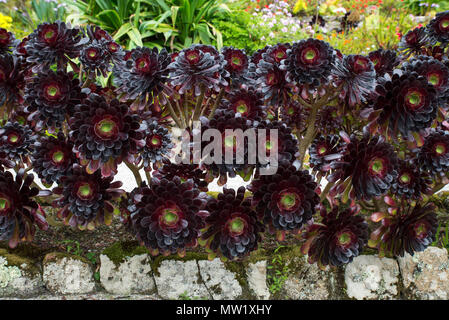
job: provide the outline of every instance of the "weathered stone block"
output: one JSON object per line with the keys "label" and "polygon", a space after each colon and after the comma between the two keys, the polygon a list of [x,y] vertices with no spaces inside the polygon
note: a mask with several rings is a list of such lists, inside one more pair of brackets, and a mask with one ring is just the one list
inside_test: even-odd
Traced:
{"label": "weathered stone block", "polygon": [[154,277],[159,295],[165,299],[177,299],[186,295],[190,298],[195,299],[209,299],[211,298],[206,287],[202,282],[200,276],[197,261],[193,260],[184,261],[174,260],[163,260],[160,264]]}
{"label": "weathered stone block", "polygon": [[354,258],[353,262],[347,265],[345,269],[345,280],[348,297],[360,300],[366,299],[370,300],[379,299],[396,299],[398,294],[399,268],[397,263],[394,259],[386,258],[381,258],[371,255],[363,255]]}
{"label": "weathered stone block", "polygon": [[242,289],[234,274],[230,271],[226,269],[224,263],[218,258],[211,261],[205,260],[199,260],[198,263],[201,276],[205,284],[213,298],[217,300],[228,299],[235,299],[242,294]]}
{"label": "weathered stone block", "polygon": [[399,257],[398,260],[403,280],[406,298],[413,299],[442,299],[447,300],[449,297],[449,263],[447,250],[435,247],[429,247],[421,252],[417,252],[412,256],[406,253],[404,257]]}
{"label": "weathered stone block", "polygon": [[270,294],[269,290],[267,286],[267,263],[266,259],[261,261],[258,261],[254,263],[249,263],[247,270],[247,277],[248,281],[249,289],[251,289],[258,299],[267,300],[270,298]]}
{"label": "weathered stone block", "polygon": [[5,297],[9,296],[20,297],[25,297],[38,295],[45,290],[43,285],[41,272],[35,265],[34,261],[17,255],[8,253],[6,249],[0,249],[0,296]]}
{"label": "weathered stone block", "polygon": [[125,260],[117,265],[106,255],[100,255],[100,281],[107,292],[114,294],[148,293],[154,291],[155,287],[154,281],[152,276],[151,259],[149,255],[145,254],[141,254],[126,258]]}
{"label": "weathered stone block", "polygon": [[95,288],[95,284],[91,267],[88,261],[78,256],[55,252],[53,252],[46,255],[43,262],[43,282],[47,289],[53,293],[66,294],[80,294],[92,292]]}

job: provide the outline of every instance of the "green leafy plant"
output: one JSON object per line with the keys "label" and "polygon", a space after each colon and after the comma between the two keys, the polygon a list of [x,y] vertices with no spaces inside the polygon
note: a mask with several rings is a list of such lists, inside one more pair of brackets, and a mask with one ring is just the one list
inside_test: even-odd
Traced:
{"label": "green leafy plant", "polygon": [[203,296],[202,297],[196,296],[190,296],[187,291],[184,291],[183,293],[179,295],[178,300],[208,300],[208,298]]}
{"label": "green leafy plant", "polygon": [[[98,25],[105,30],[113,34],[114,40],[119,41],[130,49],[140,45],[161,47],[174,32],[174,28],[163,22],[169,15],[159,3],[164,4],[164,1],[122,0],[113,0],[109,1],[101,0],[90,0],[88,1],[78,0],[74,2],[66,1],[73,8],[74,12],[68,16],[68,20],[74,23],[93,23]],[[150,39],[157,35],[156,39]]]}
{"label": "green leafy plant", "polygon": [[[255,36],[251,30],[249,24],[253,18],[249,13],[241,10],[230,13],[225,19],[216,19],[212,21],[213,25],[217,27],[220,31],[222,33],[223,45],[228,46],[232,46],[237,48],[241,48],[246,50],[247,54],[252,54],[256,50],[262,45],[260,39]],[[213,43],[217,46],[219,43]]]}
{"label": "green leafy plant", "polygon": [[67,253],[77,255],[81,255],[82,251],[81,252],[80,244],[78,241],[74,240],[63,240],[61,243],[65,245],[67,247],[65,248]]}
{"label": "green leafy plant", "polygon": [[77,0],[73,2],[66,0],[76,12],[68,16],[69,21],[81,23],[94,23],[112,34],[115,40],[124,44],[130,49],[137,46],[168,47],[179,50],[193,43],[200,43],[211,44],[215,41],[222,46],[222,36],[220,32],[210,21],[216,17],[230,11],[226,4],[226,0],[215,1],[211,0],[158,0],[154,1],[146,0]]}
{"label": "green leafy plant", "polygon": [[269,284],[269,290],[273,295],[281,291],[284,285],[284,284],[288,277],[289,271],[290,271],[288,266],[279,252],[282,248],[286,247],[278,244],[277,248],[274,251],[274,255],[272,259],[267,267],[267,269],[271,271],[267,276]]}
{"label": "green leafy plant", "polygon": [[66,12],[66,4],[56,0],[33,0],[30,2],[21,1],[16,3],[14,8],[9,8],[10,12],[9,13],[12,17],[15,23],[13,24],[19,24],[13,29],[20,35],[21,33],[16,31],[21,29],[24,33],[34,30],[41,21],[52,22],[59,20],[65,20]]}

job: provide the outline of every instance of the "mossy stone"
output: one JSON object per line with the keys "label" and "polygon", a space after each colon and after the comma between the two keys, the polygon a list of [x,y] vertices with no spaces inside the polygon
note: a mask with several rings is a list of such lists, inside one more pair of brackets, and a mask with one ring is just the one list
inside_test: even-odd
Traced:
{"label": "mossy stone", "polygon": [[51,252],[46,254],[43,260],[44,265],[52,262],[56,262],[64,258],[72,259],[81,261],[89,265],[91,265],[90,261],[87,258],[63,252]]}
{"label": "mossy stone", "polygon": [[39,262],[35,259],[29,257],[25,257],[17,254],[13,254],[9,252],[5,249],[4,248],[0,248],[0,256],[3,256],[6,260],[8,264],[8,266],[15,266],[19,268],[30,275],[31,276],[35,276],[40,274]]}
{"label": "mossy stone", "polygon": [[149,254],[149,251],[144,246],[140,246],[137,241],[124,241],[120,242],[116,242],[107,248],[103,250],[102,254],[107,256],[116,266],[124,262],[126,258],[131,257],[137,255],[145,254]]}

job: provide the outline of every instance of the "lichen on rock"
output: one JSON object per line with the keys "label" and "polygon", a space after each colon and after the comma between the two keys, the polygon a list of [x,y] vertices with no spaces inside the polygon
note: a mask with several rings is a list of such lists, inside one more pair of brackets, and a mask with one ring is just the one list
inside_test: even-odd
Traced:
{"label": "lichen on rock", "polygon": [[119,294],[144,293],[148,294],[153,292],[155,288],[154,280],[152,276],[152,269],[150,256],[146,254],[141,254],[128,257],[118,265],[111,260],[110,260],[108,256],[102,254],[100,257],[101,266],[100,267],[100,281],[105,290],[113,294]]}
{"label": "lichen on rock", "polygon": [[449,262],[447,250],[435,247],[429,247],[421,252],[417,252],[412,256],[406,253],[404,257],[399,257],[398,261],[402,275],[405,292],[405,297],[411,299],[427,299],[431,300],[438,299],[443,299],[445,300],[449,298]]}
{"label": "lichen on rock", "polygon": [[58,252],[53,252],[46,255],[43,261],[43,281],[46,288],[52,293],[67,294],[80,294],[92,292],[95,288],[95,284],[91,267],[87,259],[74,255]]}
{"label": "lichen on rock", "polygon": [[393,259],[387,258],[380,258],[376,256],[368,255],[362,255],[357,257],[345,267],[345,279],[347,294],[349,298],[354,298],[358,300],[368,299],[366,300],[385,299],[394,299],[398,297],[399,269],[397,262]]}

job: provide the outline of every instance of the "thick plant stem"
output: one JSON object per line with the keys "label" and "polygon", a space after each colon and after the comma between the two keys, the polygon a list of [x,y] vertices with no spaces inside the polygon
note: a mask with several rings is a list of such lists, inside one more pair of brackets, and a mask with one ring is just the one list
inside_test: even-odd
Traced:
{"label": "thick plant stem", "polygon": [[167,101],[167,105],[166,105],[168,109],[171,116],[175,122],[176,124],[179,128],[183,128],[180,120],[175,112],[171,102],[168,98]]}
{"label": "thick plant stem", "polygon": [[134,176],[138,187],[140,186],[142,182],[142,178],[137,167],[130,163],[126,161],[124,161],[127,167],[130,169]]}
{"label": "thick plant stem", "polygon": [[[304,137],[301,141],[299,147],[299,159],[301,168],[303,168],[303,164],[306,151],[312,142],[315,137],[316,132],[315,127],[316,120],[318,112],[320,108],[328,103],[338,97],[338,95],[342,88],[342,84],[339,87],[333,90],[328,90],[324,96],[320,98],[318,97],[310,104],[309,104],[312,110],[307,121],[307,129],[306,133]],[[304,104],[306,102],[299,96],[299,102]],[[338,93],[336,95],[332,95],[336,93],[334,92]]]}
{"label": "thick plant stem", "polygon": [[53,227],[63,227],[64,225],[65,224],[61,221],[57,221],[50,213],[50,215],[46,215],[46,217],[45,217],[48,224]]}
{"label": "thick plant stem", "polygon": [[150,171],[146,171],[145,169],[145,173],[147,180],[149,186],[151,181],[151,176]]}
{"label": "thick plant stem", "polygon": [[197,103],[196,103],[193,115],[193,121],[197,121],[199,118],[202,104],[203,104],[206,88],[203,84],[201,87],[201,91],[200,95],[197,99]]}
{"label": "thick plant stem", "polygon": [[320,196],[320,200],[323,201],[327,195],[334,184],[334,182],[328,182],[325,187]]}
{"label": "thick plant stem", "polygon": [[[212,119],[213,116],[219,104],[220,103],[223,96],[225,92],[223,88],[222,88],[219,93],[215,102],[212,108],[208,118],[210,119],[208,120]],[[202,116],[204,114],[205,108],[204,108],[202,112]]]}
{"label": "thick plant stem", "polygon": [[432,190],[432,194],[434,194],[443,188],[445,188],[443,187],[447,184],[441,183],[437,183],[433,189]]}
{"label": "thick plant stem", "polygon": [[299,159],[301,168],[303,167],[303,165],[305,154],[309,146],[312,142],[315,137],[316,129],[315,131],[315,126],[316,118],[319,107],[320,106],[316,105],[314,106],[313,106],[307,122],[307,129],[306,133],[304,137],[301,141],[299,147],[299,156],[298,161]]}

